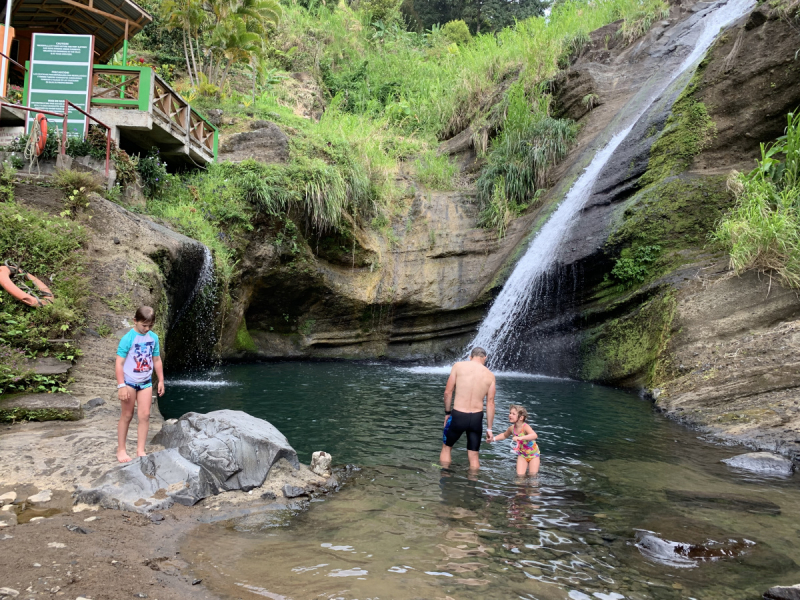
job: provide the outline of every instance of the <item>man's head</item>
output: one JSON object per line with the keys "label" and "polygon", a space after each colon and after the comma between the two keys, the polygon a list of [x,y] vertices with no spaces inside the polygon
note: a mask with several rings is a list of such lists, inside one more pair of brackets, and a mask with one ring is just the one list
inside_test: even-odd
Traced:
{"label": "man's head", "polygon": [[485,364],[487,357],[486,351],[480,347],[474,347],[470,353],[470,360],[478,360],[481,364]]}

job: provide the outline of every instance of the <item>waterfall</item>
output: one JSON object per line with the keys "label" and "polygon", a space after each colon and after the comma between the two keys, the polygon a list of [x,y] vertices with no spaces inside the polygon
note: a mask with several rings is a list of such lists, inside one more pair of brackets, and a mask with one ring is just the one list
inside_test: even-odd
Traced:
{"label": "waterfall", "polygon": [[192,290],[181,308],[176,315],[170,327],[175,327],[187,311],[192,305],[197,296],[207,285],[213,281],[214,273],[213,257],[209,248],[201,243],[203,250],[203,261],[197,276],[197,280]]}
{"label": "waterfall", "polygon": [[[666,76],[655,74],[626,105],[606,132],[612,138],[600,148],[569,190],[557,209],[553,212],[532,241],[492,305],[477,334],[466,350],[478,345],[486,349],[491,367],[503,368],[516,346],[515,340],[521,319],[531,310],[544,301],[544,279],[555,260],[559,246],[588,198],[598,177],[618,147],[628,135],[636,123],[677,78],[689,70],[694,70],[721,30],[750,11],[755,4],[754,0],[727,0],[714,3],[691,17],[698,19],[689,32],[701,29],[689,53],[679,66]],[[688,45],[684,40],[678,39],[677,45]]]}
{"label": "waterfall", "polygon": [[169,359],[169,368],[174,371],[183,371],[203,367],[211,362],[213,351],[219,336],[219,313],[217,285],[213,256],[208,247],[202,244],[203,254],[202,263],[199,270],[190,276],[196,278],[193,288],[172,321],[168,330],[166,347]]}

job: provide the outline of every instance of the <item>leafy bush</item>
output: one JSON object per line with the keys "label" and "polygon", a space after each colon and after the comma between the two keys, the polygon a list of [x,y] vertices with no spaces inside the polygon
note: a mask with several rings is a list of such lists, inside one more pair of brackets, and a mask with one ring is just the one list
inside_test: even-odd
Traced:
{"label": "leafy bush", "polygon": [[102,183],[94,173],[67,169],[63,169],[56,172],[53,179],[55,185],[61,189],[64,193],[64,199],[65,209],[69,214],[63,216],[74,216],[82,208],[88,207],[89,203],[89,194],[99,192],[103,189]]}
{"label": "leafy bush", "polygon": [[[507,115],[504,127],[498,138],[492,142],[487,157],[487,164],[477,182],[480,203],[482,208],[498,198],[505,198],[509,202],[521,207],[527,207],[537,195],[536,191],[546,187],[549,170],[565,156],[575,135],[574,125],[568,120],[549,117],[549,97],[542,95],[532,109],[521,84],[516,84],[509,89]],[[505,187],[502,195],[495,194],[495,186],[501,182]]]}
{"label": "leafy bush", "polygon": [[10,202],[14,200],[14,190],[16,179],[16,170],[12,165],[7,162],[3,161],[2,165],[0,168],[0,202]]}
{"label": "leafy bush", "polygon": [[647,278],[649,274],[651,265],[656,261],[661,250],[661,246],[651,245],[649,246],[642,246],[635,249],[629,249],[623,252],[623,256],[617,260],[611,272],[611,277],[619,284],[624,287],[630,287],[636,284],[643,283]]}
{"label": "leafy bush", "polygon": [[462,20],[454,20],[445,24],[442,28],[442,32],[444,36],[449,42],[461,45],[467,44],[472,40],[472,36],[466,23]]}
{"label": "leafy bush", "polygon": [[161,160],[158,147],[153,147],[145,157],[139,157],[136,169],[139,174],[145,196],[149,198],[153,198],[161,196],[170,184],[170,179],[166,168],[168,164]]}
{"label": "leafy bush", "polygon": [[0,343],[0,394],[12,391],[16,391],[24,385],[25,380],[34,373],[26,359],[24,352],[18,349],[5,344]]}
{"label": "leafy bush", "polygon": [[4,292],[0,292],[0,343],[25,351],[47,351],[51,349],[48,339],[66,337],[72,334],[84,323],[86,302],[88,297],[88,283],[84,270],[84,256],[81,249],[86,237],[85,229],[75,222],[37,210],[25,208],[14,202],[0,203],[0,255],[46,281],[54,294],[55,302],[42,308],[31,308],[19,302]]}
{"label": "leafy bush", "polygon": [[783,283],[791,287],[800,287],[800,113],[789,113],[786,133],[772,143],[761,145],[761,157],[755,170],[746,175],[734,171],[728,179],[728,188],[736,198],[736,204],[732,211],[720,222],[712,237],[718,241],[729,251],[731,268],[740,273],[749,269],[756,269],[776,273]]}

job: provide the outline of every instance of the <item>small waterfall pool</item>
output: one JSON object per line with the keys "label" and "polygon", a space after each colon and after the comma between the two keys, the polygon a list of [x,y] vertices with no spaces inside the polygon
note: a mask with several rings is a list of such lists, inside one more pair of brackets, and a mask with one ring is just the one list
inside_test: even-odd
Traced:
{"label": "small waterfall pool", "polygon": [[482,470],[469,476],[463,439],[457,446],[451,471],[436,466],[441,445],[442,396],[448,369],[406,368],[380,363],[284,363],[227,366],[195,378],[169,380],[161,408],[166,417],[225,408],[244,410],[276,424],[307,463],[313,450],[330,451],[336,464],[355,463],[363,468],[338,494],[312,502],[307,512],[246,518],[236,522],[202,525],[186,538],[181,551],[210,590],[229,598],[458,599],[510,598],[576,600],[671,599],[726,600],[758,598],[771,585],[800,582],[799,495],[796,477],[763,479],[730,469],[719,460],[745,450],[718,446],[654,413],[650,404],[631,393],[572,381],[532,376],[507,375],[498,377],[496,432],[502,429],[510,403],[521,403],[530,410],[543,455],[539,479],[516,480],[508,441],[482,448]]}

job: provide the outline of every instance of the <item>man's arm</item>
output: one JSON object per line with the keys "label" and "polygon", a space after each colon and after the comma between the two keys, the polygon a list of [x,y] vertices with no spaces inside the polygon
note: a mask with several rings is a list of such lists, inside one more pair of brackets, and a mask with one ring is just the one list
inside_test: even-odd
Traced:
{"label": "man's arm", "polygon": [[496,387],[494,377],[487,393],[487,440],[491,441],[492,439],[491,432],[492,434],[492,428],[495,412],[495,401]]}
{"label": "man's arm", "polygon": [[444,409],[446,413],[451,411],[452,406],[452,402],[456,384],[456,366],[454,365],[447,381],[445,390],[444,395]]}

